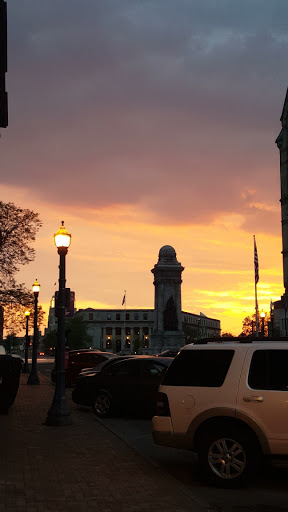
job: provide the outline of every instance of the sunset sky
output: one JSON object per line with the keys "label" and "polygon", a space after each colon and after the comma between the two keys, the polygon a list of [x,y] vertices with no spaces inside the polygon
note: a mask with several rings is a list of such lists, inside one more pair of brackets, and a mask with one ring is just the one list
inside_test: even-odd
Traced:
{"label": "sunset sky", "polygon": [[19,271],[18,280],[30,288],[36,277],[41,285],[39,300],[46,312],[58,284],[58,256],[52,237],[63,219],[73,238],[67,258],[67,284],[76,294],[77,307],[121,307],[123,292],[127,289],[127,307],[154,307],[153,269],[161,246],[168,244],[173,246],[183,267],[182,310],[221,319],[221,329],[239,335],[244,317],[254,313],[253,233],[257,240],[260,276],[258,287],[259,309],[268,312],[270,300],[278,300],[283,292],[282,275],[279,154],[274,142],[281,129],[280,118],[288,82],[287,60],[288,44],[288,0],[80,0],[8,0],[8,58],[7,89],[9,97],[9,127],[0,133],[0,199],[39,212],[43,225],[37,237],[35,261]]}

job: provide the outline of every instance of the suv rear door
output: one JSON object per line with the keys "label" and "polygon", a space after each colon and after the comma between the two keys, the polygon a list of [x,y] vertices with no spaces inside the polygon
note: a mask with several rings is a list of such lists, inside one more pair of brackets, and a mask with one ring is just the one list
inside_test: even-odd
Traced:
{"label": "suv rear door", "polygon": [[240,381],[239,392],[237,398],[237,416],[244,414],[247,422],[256,422],[260,427],[268,439],[272,454],[288,454],[288,348],[283,345],[273,348],[268,348],[264,346],[260,348],[251,346],[247,352]]}
{"label": "suv rear door", "polygon": [[225,408],[226,413],[230,409],[230,415],[235,415],[237,390],[242,362],[242,358],[234,357],[234,349],[222,346],[195,346],[188,350],[182,349],[166,372],[159,390],[167,394],[169,402],[173,429],[177,434],[186,433],[193,419],[204,412],[208,416],[217,406],[220,414],[220,408]]}

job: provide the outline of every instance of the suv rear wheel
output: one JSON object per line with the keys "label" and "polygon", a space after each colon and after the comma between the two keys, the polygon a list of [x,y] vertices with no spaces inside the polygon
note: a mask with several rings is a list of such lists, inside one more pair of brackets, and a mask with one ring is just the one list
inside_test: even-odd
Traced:
{"label": "suv rear wheel", "polygon": [[258,457],[255,440],[247,433],[236,429],[232,431],[227,431],[206,433],[201,437],[199,445],[199,462],[203,475],[209,480],[223,487],[234,487],[240,484],[243,480],[249,476],[256,465]]}
{"label": "suv rear wheel", "polygon": [[102,418],[108,417],[111,413],[112,409],[112,399],[109,393],[105,391],[98,391],[96,395],[94,400],[93,407],[93,412],[98,416]]}

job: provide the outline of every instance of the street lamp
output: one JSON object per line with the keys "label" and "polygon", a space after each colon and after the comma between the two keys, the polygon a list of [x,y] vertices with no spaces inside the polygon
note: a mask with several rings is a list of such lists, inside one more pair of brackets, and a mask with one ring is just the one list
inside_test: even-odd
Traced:
{"label": "street lamp", "polygon": [[32,358],[32,365],[30,374],[27,381],[27,384],[32,385],[37,385],[40,383],[39,378],[37,371],[37,361],[38,339],[38,330],[37,321],[38,297],[40,289],[40,285],[36,280],[32,287],[34,295],[34,330],[33,335]]}
{"label": "street lamp", "polygon": [[260,314],[261,318],[261,332],[263,339],[264,337],[264,322],[266,314],[263,310],[262,310]]}
{"label": "street lamp", "polygon": [[63,220],[60,228],[54,236],[54,241],[60,257],[59,274],[58,313],[58,318],[57,341],[55,361],[56,369],[55,394],[50,408],[47,415],[46,421],[46,425],[55,426],[69,425],[72,423],[72,419],[66,403],[65,388],[65,285],[66,281],[65,274],[65,260],[71,240],[71,234],[68,233],[64,226],[64,222]]}
{"label": "street lamp", "polygon": [[23,369],[23,373],[29,373],[28,356],[29,341],[28,330],[28,326],[30,313],[27,309],[25,312],[26,320],[26,327],[25,346],[25,361]]}

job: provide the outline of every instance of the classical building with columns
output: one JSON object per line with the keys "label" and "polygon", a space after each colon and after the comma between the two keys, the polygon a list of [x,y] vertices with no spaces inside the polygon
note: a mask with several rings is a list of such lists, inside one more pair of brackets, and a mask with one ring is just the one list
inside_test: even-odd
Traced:
{"label": "classical building with columns", "polygon": [[[74,315],[80,315],[87,325],[88,332],[91,337],[92,341],[91,347],[103,350],[111,351],[119,353],[133,353],[136,348],[139,353],[146,354],[157,353],[157,347],[153,346],[154,314],[154,309],[98,309],[88,308],[78,310]],[[181,322],[184,335],[184,343],[190,343],[200,338],[213,337],[219,337],[221,333],[220,321],[206,316],[202,313],[199,315],[182,311],[181,314]]]}
{"label": "classical building with columns", "polygon": [[[87,308],[78,310],[75,315],[80,315],[87,326],[88,333],[91,337],[91,348],[95,348],[108,351],[127,353],[133,352],[136,347],[139,353],[146,354],[156,353],[158,349],[153,346],[152,335],[154,328],[154,309],[99,309]],[[202,313],[199,315],[184,311],[181,311],[181,318],[182,330],[184,334],[184,343],[189,343],[202,338],[220,337],[221,333],[220,321],[206,316]],[[49,313],[49,317],[48,326],[45,330],[45,334],[49,332],[57,329],[57,317],[55,320],[55,304],[52,298]]]}
{"label": "classical building with columns", "polygon": [[149,342],[153,328],[154,318],[154,311],[151,309],[96,309],[89,308],[77,310],[76,316],[79,314],[86,323],[88,332],[92,339],[92,346],[95,348],[116,352],[128,353],[141,350],[144,353],[149,353]]}

